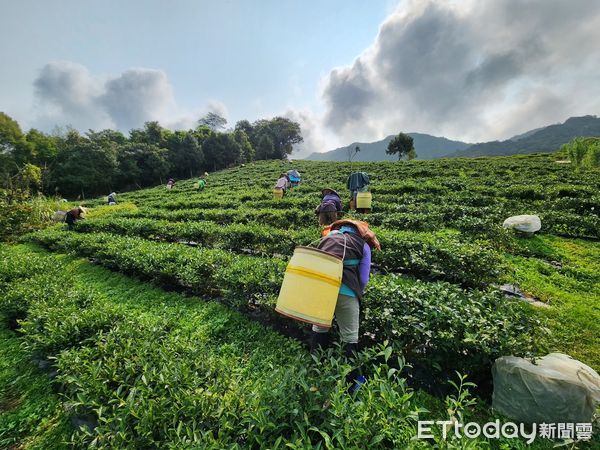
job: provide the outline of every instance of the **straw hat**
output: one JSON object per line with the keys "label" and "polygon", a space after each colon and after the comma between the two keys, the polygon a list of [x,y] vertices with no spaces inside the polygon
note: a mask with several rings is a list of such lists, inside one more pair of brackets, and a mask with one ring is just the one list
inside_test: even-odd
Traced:
{"label": "straw hat", "polygon": [[330,188],[323,188],[321,192],[322,196],[324,196],[328,194],[334,194],[339,197],[339,194],[334,190]]}

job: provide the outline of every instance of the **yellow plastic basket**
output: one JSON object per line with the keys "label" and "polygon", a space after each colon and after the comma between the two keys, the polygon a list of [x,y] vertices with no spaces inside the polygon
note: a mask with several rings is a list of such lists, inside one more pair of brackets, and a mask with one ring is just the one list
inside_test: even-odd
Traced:
{"label": "yellow plastic basket", "polygon": [[288,264],[277,302],[276,311],[283,315],[305,322],[324,327],[331,327],[340,287],[342,282],[343,260],[337,256],[318,249],[307,247],[296,247],[293,255]]}
{"label": "yellow plastic basket", "polygon": [[358,192],[356,198],[356,208],[363,209],[370,209],[371,207],[372,200],[372,196],[371,192]]}

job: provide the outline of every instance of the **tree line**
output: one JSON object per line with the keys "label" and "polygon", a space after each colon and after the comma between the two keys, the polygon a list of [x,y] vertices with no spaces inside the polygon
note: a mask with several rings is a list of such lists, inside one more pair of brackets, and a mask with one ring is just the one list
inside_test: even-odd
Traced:
{"label": "tree line", "polygon": [[157,122],[146,122],[143,128],[131,130],[128,134],[109,129],[81,133],[71,127],[48,134],[33,128],[24,134],[17,122],[0,111],[0,187],[7,202],[22,196],[24,192],[35,192],[73,198],[83,198],[105,194],[113,191],[143,188],[165,182],[167,178],[190,178],[207,171],[213,171],[256,160],[285,159],[292,151],[293,145],[302,141],[300,125],[284,117],[258,120],[252,123],[246,120],[238,121],[233,129],[225,129],[227,121],[216,113],[210,113],[199,120],[197,128],[186,131],[174,131],[164,128]]}

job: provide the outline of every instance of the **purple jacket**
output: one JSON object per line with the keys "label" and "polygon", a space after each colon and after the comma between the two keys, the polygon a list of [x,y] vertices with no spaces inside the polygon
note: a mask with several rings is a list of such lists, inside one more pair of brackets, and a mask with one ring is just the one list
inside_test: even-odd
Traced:
{"label": "purple jacket", "polygon": [[371,249],[369,245],[365,242],[363,249],[363,256],[360,262],[359,267],[360,281],[363,291],[369,280],[370,275],[371,263]]}
{"label": "purple jacket", "polygon": [[322,200],[322,203],[329,202],[330,202],[334,203],[338,212],[342,210],[342,206],[340,197],[334,194],[329,194],[325,195]]}

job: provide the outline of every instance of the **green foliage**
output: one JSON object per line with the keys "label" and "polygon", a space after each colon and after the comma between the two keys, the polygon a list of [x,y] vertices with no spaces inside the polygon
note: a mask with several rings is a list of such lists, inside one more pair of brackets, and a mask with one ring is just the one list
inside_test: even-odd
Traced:
{"label": "green foliage", "polygon": [[[286,118],[278,117],[256,121],[252,126],[246,121],[233,131],[223,131],[227,120],[211,112],[200,121],[200,125],[194,130],[175,132],[162,128],[158,122],[147,122],[142,129],[131,130],[128,136],[114,130],[90,131],[83,136],[73,128],[47,135],[33,128],[24,136],[18,123],[5,114],[0,112],[0,186],[8,190],[22,189],[21,184],[34,192],[43,192],[47,194],[84,198],[119,190],[125,190],[163,184],[165,177],[186,178],[196,176],[207,170],[215,171],[257,159],[284,159],[291,153],[293,145],[302,141],[299,124]],[[271,143],[257,152],[260,139]]]}
{"label": "green foliage", "polygon": [[[163,152],[168,156],[168,160],[170,165],[165,167],[172,169],[172,176],[187,178],[199,173],[203,166],[205,155],[209,159],[213,156],[207,151],[202,149],[197,140],[193,134],[181,131],[176,131],[168,136],[165,144],[168,151]],[[166,176],[167,170],[161,172],[161,176]],[[154,177],[154,183],[156,183],[156,177]]]}
{"label": "green foliage", "polygon": [[202,147],[208,163],[207,166],[212,170],[216,170],[239,163],[242,159],[242,150],[241,146],[234,138],[232,134],[225,134],[221,133],[212,135],[205,140]]}
{"label": "green foliage", "polygon": [[59,397],[53,393],[51,383],[47,375],[39,370],[31,364],[30,354],[22,347],[22,341],[12,332],[0,327],[0,448],[9,449],[15,448],[38,449],[66,449],[71,432],[68,416],[64,411]]}
{"label": "green foliage", "polygon": [[[21,246],[0,250],[0,310],[20,332],[23,350],[32,355],[55,358],[65,409],[71,416],[90,416],[98,425],[93,431],[80,431],[72,438],[76,446],[160,448],[357,448],[394,448],[429,447],[494,448],[495,443],[463,439],[444,441],[437,435],[431,442],[413,441],[416,418],[472,417],[474,405],[463,375],[445,405],[407,387],[401,370],[405,361],[435,378],[459,371],[476,380],[489,377],[489,365],[503,354],[528,355],[557,349],[597,367],[596,310],[582,300],[596,294],[596,253],[581,255],[576,264],[568,258],[595,244],[548,236],[554,234],[598,236],[598,172],[585,168],[575,171],[544,156],[477,160],[450,160],[360,165],[372,178],[373,213],[347,216],[367,220],[382,241],[383,251],[372,253],[376,271],[362,301],[361,342],[372,346],[355,361],[340,358],[337,347],[313,362],[301,347],[249,319],[267,321],[280,330],[290,330],[291,322],[272,311],[289,255],[295,246],[313,242],[320,236],[313,210],[320,200],[319,191],[326,184],[342,193],[351,165],[297,161],[262,161],[211,174],[205,191],[197,192],[196,179],[178,182],[174,192],[158,187],[119,195],[119,206],[104,206],[105,198],[87,202],[92,207],[88,219],[77,223],[75,233],[53,228],[27,237],[54,251],[89,258],[94,264]],[[500,227],[506,216],[533,212],[543,217],[541,234],[525,241]],[[511,281],[552,306],[539,312],[518,299],[511,300],[497,293],[495,285]],[[272,200],[272,180],[292,167],[302,172],[304,182],[281,201]],[[175,134],[153,124],[136,135],[138,145],[162,147]],[[359,364],[369,380],[355,396],[348,396],[345,375]],[[216,134],[207,127],[192,131],[202,146]],[[253,125],[240,123],[235,132],[251,136]],[[150,287],[139,280],[148,280],[181,296]],[[64,137],[76,146],[81,136],[71,132]],[[525,448],[521,442],[512,441],[499,446]],[[119,141],[115,134],[94,139]]]}
{"label": "green foliage", "polygon": [[246,132],[242,129],[235,129],[233,136],[235,140],[240,147],[241,151],[241,163],[249,162],[254,160],[256,155],[255,149],[253,148],[248,136]]}
{"label": "green foliage", "polygon": [[165,179],[172,164],[167,159],[167,150],[159,148],[155,145],[133,143],[124,145],[118,156],[119,167],[117,178],[117,185],[127,188],[132,188],[153,185],[157,179]]}
{"label": "green foliage", "polygon": [[425,367],[432,371],[439,370],[445,371],[458,370],[469,373],[480,373],[489,369],[496,358],[508,354],[525,354],[536,349],[536,341],[543,337],[545,331],[540,321],[530,317],[526,305],[517,300],[510,301],[495,291],[466,291],[447,283],[426,283],[393,276],[377,276],[369,283],[364,302],[364,321],[362,325],[366,333],[374,335],[378,341],[383,336],[394,341],[402,350],[407,360]]}
{"label": "green foliage", "polygon": [[456,233],[422,233],[382,231],[377,234],[384,250],[373,253],[373,260],[384,268],[393,271],[406,270],[416,275],[424,275],[435,278],[439,278],[465,285],[476,286],[495,280],[502,271],[500,259],[488,243],[481,241],[476,241],[472,243],[461,243]]}
{"label": "green foliage", "polygon": [[118,165],[117,157],[118,151],[118,145],[111,141],[101,140],[97,141],[89,140],[79,136],[72,136],[76,139],[69,138],[61,139],[60,150],[54,162],[55,167],[50,174],[50,185],[55,187],[58,192],[68,195],[76,195],[82,198],[88,196],[111,191],[117,175]]}
{"label": "green foliage", "polygon": [[3,112],[0,112],[0,153],[11,153],[19,147],[23,142],[23,134],[18,123]]}
{"label": "green foliage", "polygon": [[578,137],[561,147],[561,151],[567,154],[569,158],[576,166],[595,167],[600,167],[600,137],[586,137],[588,138]]}
{"label": "green foliage", "polygon": [[[281,117],[276,117],[269,120],[262,119],[253,123],[250,138],[256,147],[261,149],[260,158],[258,151],[256,156],[260,159],[285,159],[288,155],[292,153],[293,145],[303,141],[299,124],[287,118]],[[263,142],[272,143],[273,147],[270,154],[265,152],[267,148],[261,148],[260,144],[266,136],[268,139]]]}
{"label": "green foliage", "polygon": [[256,153],[257,159],[269,159],[275,152],[274,146],[272,138],[267,135],[262,135],[259,140],[256,149],[257,147]]}
{"label": "green foliage", "polygon": [[[113,447],[223,448],[242,445],[247,448],[318,445],[332,449],[344,445],[358,446],[367,440],[373,448],[407,445],[416,432],[415,423],[426,411],[415,403],[413,392],[400,376],[403,360],[391,361],[392,349],[384,345],[360,354],[357,361],[347,361],[331,350],[324,362],[316,365],[299,345],[259,326],[221,306],[162,292],[108,273],[100,268],[20,248],[3,251],[7,259],[18,260],[25,255],[35,264],[55,263],[45,275],[32,271],[26,281],[2,272],[12,264],[0,267],[0,275],[10,279],[12,291],[25,293],[16,297],[26,298],[26,317],[21,323],[25,350],[36,353],[41,359],[54,361],[65,404],[57,413],[86,418],[96,427],[77,429],[71,440],[76,446]],[[345,377],[357,364],[364,367],[371,381],[357,395],[359,403],[348,397]],[[68,292],[54,287],[46,289],[50,276],[59,285],[68,281]],[[13,423],[26,432],[31,426],[24,418],[16,418]],[[50,415],[54,409],[39,411],[44,418]]]}
{"label": "green foliage", "polygon": [[[509,352],[520,354],[534,349],[534,329],[540,324],[532,319],[522,305],[507,301],[500,295],[466,292],[449,284],[418,283],[410,288],[396,276],[379,276],[371,282],[365,296],[366,315],[362,330],[380,342],[389,339],[399,342],[411,362],[416,361],[436,369],[456,367],[456,356],[461,354],[461,368],[472,370],[490,365],[494,358]],[[138,238],[120,237],[99,232],[89,235],[46,231],[32,236],[35,241],[52,249],[92,257],[107,267],[154,281],[165,287],[179,287],[194,293],[209,296],[224,296],[229,304],[241,307],[250,302],[271,313],[275,297],[279,291],[285,266],[284,260],[233,255],[219,250],[200,249],[149,242]],[[429,349],[414,347],[429,341]]]}
{"label": "green foliage", "polygon": [[597,306],[600,302],[600,243],[573,239],[568,239],[551,236],[537,236],[530,239],[519,239],[513,255],[506,256],[512,269],[505,275],[506,281],[519,285],[522,290],[548,304],[551,308],[542,308],[540,313],[548,319],[553,331],[551,338],[551,349],[569,354],[598,370],[600,366],[600,348],[597,344],[600,333],[600,322]]}
{"label": "green foliage", "polygon": [[226,119],[218,114],[213,112],[208,112],[205,116],[198,120],[198,124],[201,126],[205,126],[210,128],[215,131],[225,128],[227,121]]}
{"label": "green foliage", "polygon": [[23,234],[39,229],[47,227],[50,223],[51,218],[54,212],[62,208],[68,208],[65,204],[55,199],[47,199],[40,195],[28,199],[24,198],[17,202],[9,202],[4,193],[0,190],[0,241],[13,241]]}
{"label": "green foliage", "polygon": [[400,133],[392,139],[388,145],[386,153],[392,155],[397,153],[399,161],[404,155],[410,160],[415,158],[417,156],[415,151],[412,137],[404,133]]}

